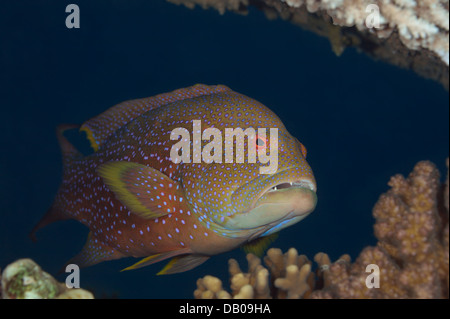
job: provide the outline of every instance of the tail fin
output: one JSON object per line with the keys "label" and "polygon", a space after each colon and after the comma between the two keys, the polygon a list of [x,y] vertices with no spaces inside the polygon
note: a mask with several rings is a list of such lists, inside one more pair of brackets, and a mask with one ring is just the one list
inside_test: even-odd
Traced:
{"label": "tail fin", "polygon": [[52,205],[47,211],[46,213],[41,219],[34,227],[31,231],[29,235],[30,239],[34,242],[38,241],[37,240],[35,234],[38,230],[56,221],[68,219],[70,217],[69,216],[59,209],[54,206],[56,205]]}
{"label": "tail fin", "polygon": [[[60,147],[62,154],[64,174],[64,177],[70,164],[76,160],[81,159],[83,155],[64,137],[64,132],[70,129],[78,129],[81,125],[66,124],[62,124],[57,127],[56,132],[57,137]],[[64,211],[61,204],[58,200],[58,195],[55,201],[42,218],[36,225],[32,230],[29,235],[32,240],[36,241],[35,235],[36,231],[45,226],[53,222],[70,218]]]}
{"label": "tail fin", "polygon": [[71,129],[79,129],[82,125],[70,124],[62,124],[57,127],[56,132],[57,137],[58,141],[62,154],[63,165],[64,173],[66,172],[68,167],[75,161],[81,159],[83,156],[66,138],[64,135],[64,132]]}

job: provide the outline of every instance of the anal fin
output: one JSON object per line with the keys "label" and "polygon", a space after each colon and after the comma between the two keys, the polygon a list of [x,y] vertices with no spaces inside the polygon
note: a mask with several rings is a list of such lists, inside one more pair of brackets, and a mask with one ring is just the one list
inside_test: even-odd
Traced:
{"label": "anal fin", "polygon": [[156,254],[149,256],[130,266],[122,270],[122,271],[138,269],[161,261],[169,258],[174,257],[179,255],[188,254],[191,252],[189,248],[185,248],[183,249],[175,250],[163,253]]}
{"label": "anal fin", "polygon": [[106,245],[102,242],[94,237],[91,231],[88,235],[87,240],[83,248],[80,253],[71,259],[67,264],[77,264],[80,268],[84,267],[91,266],[104,261],[117,259],[125,257],[122,253]]}
{"label": "anal fin", "polygon": [[173,258],[161,271],[156,274],[159,275],[163,275],[179,273],[187,271],[192,269],[198,266],[206,261],[210,258],[209,256],[192,254],[187,255],[179,256]]}

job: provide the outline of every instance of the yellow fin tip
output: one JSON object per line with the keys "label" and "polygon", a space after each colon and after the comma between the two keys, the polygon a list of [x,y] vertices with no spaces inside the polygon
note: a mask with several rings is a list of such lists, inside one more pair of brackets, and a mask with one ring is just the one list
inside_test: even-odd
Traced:
{"label": "yellow fin tip", "polygon": [[99,147],[98,143],[97,142],[94,137],[92,130],[84,125],[82,125],[82,127],[78,130],[81,132],[85,131],[88,140],[89,140],[91,147],[95,150],[93,151],[98,151]]}

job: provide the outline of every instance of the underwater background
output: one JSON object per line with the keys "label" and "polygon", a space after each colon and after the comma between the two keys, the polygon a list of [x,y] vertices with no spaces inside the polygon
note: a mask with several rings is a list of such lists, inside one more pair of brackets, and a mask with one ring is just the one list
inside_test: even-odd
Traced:
{"label": "underwater background", "polygon": [[[52,203],[62,177],[61,155],[55,134],[56,125],[63,123],[81,123],[124,100],[150,96],[199,83],[226,85],[265,104],[279,116],[291,134],[299,139],[308,149],[308,159],[317,180],[319,201],[316,210],[303,221],[282,231],[271,247],[278,247],[285,251],[292,246],[311,259],[319,250],[328,253],[332,260],[347,252],[354,259],[365,246],[374,245],[372,208],[380,195],[388,189],[387,182],[395,173],[408,174],[419,160],[432,160],[444,175],[449,149],[449,94],[440,84],[420,77],[413,72],[375,61],[353,49],[347,49],[339,58],[332,52],[329,41],[282,20],[268,21],[262,12],[252,9],[247,16],[200,9],[191,10],[159,0],[73,1],[16,0],[0,2],[0,268],[19,258],[29,257],[62,282],[66,276],[56,274],[63,264],[80,251],[86,239],[88,229],[76,221],[66,221],[53,224],[37,232],[38,243],[33,243],[27,235]],[[189,272],[167,276],[155,276],[165,262],[133,271],[118,272],[138,260],[131,258],[107,262],[81,270],[81,287],[93,291],[96,297],[143,298],[192,298],[196,280],[208,273],[228,281],[228,258],[235,258],[246,266],[244,251],[238,249],[215,257]],[[81,29],[67,29],[65,7],[75,2],[81,10]],[[72,132],[71,137],[87,152],[84,136]]]}

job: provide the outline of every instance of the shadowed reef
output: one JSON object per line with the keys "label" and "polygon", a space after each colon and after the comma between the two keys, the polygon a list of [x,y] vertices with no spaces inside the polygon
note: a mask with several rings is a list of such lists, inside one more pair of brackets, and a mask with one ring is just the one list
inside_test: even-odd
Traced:
{"label": "shadowed reef", "polygon": [[198,5],[204,9],[213,8],[223,14],[227,11],[243,14],[247,14],[249,7],[254,7],[264,12],[268,19],[281,18],[312,32],[329,39],[333,52],[340,56],[347,47],[353,47],[375,59],[383,61],[403,68],[410,69],[422,76],[440,82],[448,91],[449,59],[449,0],[420,0],[416,1],[402,0],[254,0],[166,0],[172,3],[182,4],[191,9]]}

